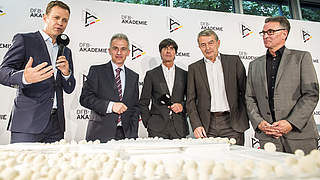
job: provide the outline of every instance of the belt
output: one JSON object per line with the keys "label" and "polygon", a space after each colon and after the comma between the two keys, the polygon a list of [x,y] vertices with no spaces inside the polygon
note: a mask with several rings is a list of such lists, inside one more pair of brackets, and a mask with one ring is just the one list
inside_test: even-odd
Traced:
{"label": "belt", "polygon": [[229,111],[226,111],[222,112],[211,112],[215,118],[216,117],[224,116],[230,113],[229,112]]}
{"label": "belt", "polygon": [[53,108],[51,111],[51,115],[56,113],[57,112],[57,108]]}

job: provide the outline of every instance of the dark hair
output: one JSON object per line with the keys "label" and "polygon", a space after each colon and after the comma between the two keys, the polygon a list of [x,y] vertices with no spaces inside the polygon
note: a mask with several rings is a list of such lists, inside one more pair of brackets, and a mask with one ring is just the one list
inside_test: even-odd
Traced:
{"label": "dark hair", "polygon": [[61,1],[55,0],[57,1],[52,1],[47,5],[46,10],[46,14],[48,15],[53,7],[57,6],[68,11],[70,15],[70,10],[69,6]]}
{"label": "dark hair", "polygon": [[220,40],[219,39],[218,35],[212,30],[210,29],[205,29],[200,32],[199,33],[197,38],[198,44],[199,42],[199,38],[202,36],[209,36],[214,35],[216,41]]}
{"label": "dark hair", "polygon": [[274,17],[270,17],[265,19],[265,23],[272,22],[278,22],[280,23],[280,27],[281,26],[288,31],[288,35],[290,31],[291,26],[290,28],[290,24],[286,17],[282,16],[276,16]]}
{"label": "dark hair", "polygon": [[176,54],[177,53],[178,47],[178,46],[175,41],[169,38],[166,39],[162,40],[159,45],[159,50],[161,54],[161,50],[164,48],[171,46],[173,46],[174,50],[175,49]]}

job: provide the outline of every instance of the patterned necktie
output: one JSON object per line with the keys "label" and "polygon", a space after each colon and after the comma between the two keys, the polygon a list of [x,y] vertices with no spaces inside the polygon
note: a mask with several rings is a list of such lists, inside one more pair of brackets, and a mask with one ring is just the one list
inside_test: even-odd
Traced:
{"label": "patterned necktie", "polygon": [[[120,71],[122,70],[121,68],[117,68],[116,71],[116,75],[115,80],[119,96],[120,101],[122,101],[122,89],[120,75]],[[121,120],[121,115],[119,115],[118,118],[118,124]]]}

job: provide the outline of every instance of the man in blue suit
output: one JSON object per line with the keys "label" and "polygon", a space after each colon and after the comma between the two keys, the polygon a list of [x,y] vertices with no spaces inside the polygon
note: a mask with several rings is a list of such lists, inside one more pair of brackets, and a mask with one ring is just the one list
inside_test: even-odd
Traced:
{"label": "man in blue suit", "polygon": [[48,143],[57,141],[64,138],[65,124],[63,98],[63,91],[69,94],[75,89],[75,80],[73,74],[73,66],[71,52],[70,48],[66,48],[63,55],[57,58],[58,52],[58,46],[55,40],[59,34],[63,33],[68,23],[70,12],[70,8],[64,3],[60,1],[52,1],[47,5],[46,12],[43,17],[44,23],[44,29],[33,33],[16,34],[13,39],[13,44],[6,54],[0,68],[0,83],[6,86],[17,88],[17,95],[15,99],[8,126],[8,128],[11,132],[11,143],[24,142],[43,142]]}
{"label": "man in blue suit", "polygon": [[91,114],[87,129],[86,140],[94,140],[98,139],[102,142],[106,142],[111,139],[137,138],[138,136],[138,119],[140,111],[138,105],[139,92],[138,85],[139,75],[124,65],[126,58],[130,53],[129,46],[129,41],[126,35],[120,33],[113,36],[110,41],[110,47],[108,50],[112,60],[104,64],[91,66],[86,80],[83,86],[80,98],[80,104],[85,107],[91,110]]}

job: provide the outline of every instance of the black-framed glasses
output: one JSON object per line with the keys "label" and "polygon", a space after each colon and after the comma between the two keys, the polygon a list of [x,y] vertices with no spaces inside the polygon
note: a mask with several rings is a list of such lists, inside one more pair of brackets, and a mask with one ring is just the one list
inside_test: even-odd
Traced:
{"label": "black-framed glasses", "polygon": [[266,31],[263,31],[259,32],[260,36],[264,36],[266,34],[270,35],[274,35],[275,32],[283,30],[287,30],[283,28],[281,29],[275,29],[277,30],[270,29]]}

